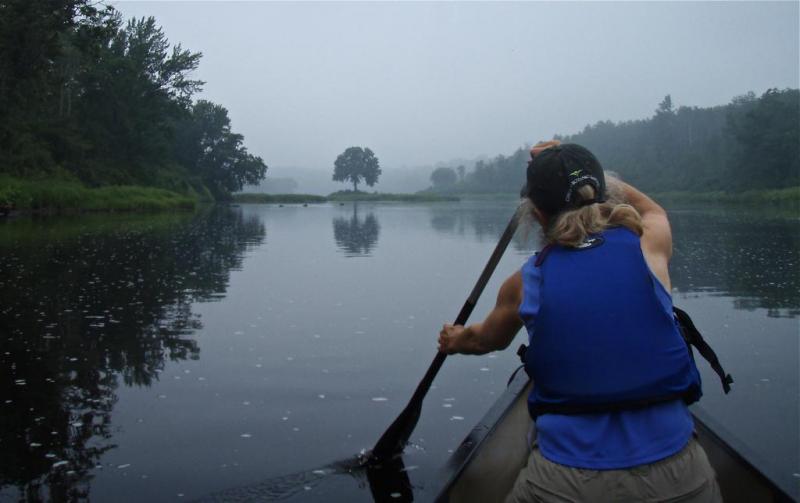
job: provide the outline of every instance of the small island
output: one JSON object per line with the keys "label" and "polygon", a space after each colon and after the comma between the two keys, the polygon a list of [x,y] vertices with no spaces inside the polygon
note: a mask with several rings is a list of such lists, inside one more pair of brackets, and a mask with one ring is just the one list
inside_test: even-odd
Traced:
{"label": "small island", "polygon": [[459,197],[452,195],[447,195],[426,191],[415,193],[387,193],[356,191],[340,191],[325,196],[309,194],[276,194],[246,193],[234,194],[233,199],[235,203],[276,204],[315,204],[331,202],[393,202],[416,203],[459,201]]}

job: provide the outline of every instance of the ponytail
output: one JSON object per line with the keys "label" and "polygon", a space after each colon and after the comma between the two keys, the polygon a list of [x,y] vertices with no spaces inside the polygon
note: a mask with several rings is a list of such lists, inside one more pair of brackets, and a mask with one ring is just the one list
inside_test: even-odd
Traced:
{"label": "ponytail", "polygon": [[[637,210],[628,204],[618,204],[611,201],[591,204],[562,212],[553,220],[545,231],[546,241],[568,247],[576,247],[582,244],[589,235],[599,233],[610,227],[624,226],[641,237],[643,230],[641,217]],[[577,190],[575,194],[579,202],[594,199],[596,193],[594,187],[590,185],[584,185]]]}

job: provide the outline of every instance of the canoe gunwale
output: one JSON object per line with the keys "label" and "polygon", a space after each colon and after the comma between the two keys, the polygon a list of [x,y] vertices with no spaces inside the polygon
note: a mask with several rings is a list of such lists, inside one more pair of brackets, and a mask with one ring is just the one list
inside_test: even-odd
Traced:
{"label": "canoe gunwale", "polygon": [[765,486],[769,487],[773,495],[773,501],[781,503],[796,501],[783,486],[749,460],[757,460],[761,464],[767,464],[762,460],[749,448],[728,431],[724,426],[714,419],[702,408],[694,405],[691,410],[695,423],[697,435],[706,438],[724,451],[731,458],[744,467]]}
{"label": "canoe gunwale", "polygon": [[[424,494],[431,495],[430,501],[445,503],[449,502],[449,494],[469,465],[473,461],[504,419],[516,405],[530,382],[527,374],[519,372],[505,390],[452,454],[440,472],[437,482],[428,487]],[[696,426],[696,432],[702,442],[724,452],[726,457],[742,469],[770,494],[769,501],[782,503],[797,501],[790,494],[785,484],[780,484],[747,459],[759,461],[758,457],[745,445],[728,432],[726,428],[713,419],[702,409],[695,406],[692,411]],[[717,474],[721,486],[726,481],[719,478],[723,474]],[[727,493],[724,486],[723,494]]]}
{"label": "canoe gunwale", "polygon": [[525,372],[517,372],[505,390],[453,453],[441,471],[438,479],[442,483],[431,487],[427,493],[436,496],[433,500],[439,503],[447,503],[449,491],[479,451],[484,442],[490,437],[497,427],[514,406],[520,394],[524,392],[530,380]]}

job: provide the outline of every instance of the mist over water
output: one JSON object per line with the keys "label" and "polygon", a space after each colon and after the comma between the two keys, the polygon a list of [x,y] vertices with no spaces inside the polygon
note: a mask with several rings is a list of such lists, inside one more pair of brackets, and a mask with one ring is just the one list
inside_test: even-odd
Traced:
{"label": "mist over water", "polygon": [[[433,356],[440,324],[453,320],[517,204],[512,200],[408,205],[358,204],[283,207],[250,205],[180,215],[20,219],[0,222],[0,451],[0,501],[88,497],[98,501],[168,501],[193,498],[286,475],[304,474],[369,449],[403,407]],[[724,397],[715,374],[700,360],[705,394],[700,407],[747,449],[747,456],[770,475],[791,486],[798,471],[798,316],[800,312],[800,242],[796,218],[703,206],[670,208],[676,247],[672,268],[675,304],[687,310],[736,380],[733,393]],[[503,390],[508,377],[518,363],[512,350],[484,356],[448,358],[431,391],[404,459],[414,491],[423,494],[438,469]],[[298,499],[322,501],[331,494],[346,494],[354,501],[371,499],[366,480],[347,476],[317,479],[285,478]],[[535,230],[515,237],[472,317],[476,321],[490,309],[501,280],[514,272],[539,245]],[[520,334],[511,348],[525,341]]]}

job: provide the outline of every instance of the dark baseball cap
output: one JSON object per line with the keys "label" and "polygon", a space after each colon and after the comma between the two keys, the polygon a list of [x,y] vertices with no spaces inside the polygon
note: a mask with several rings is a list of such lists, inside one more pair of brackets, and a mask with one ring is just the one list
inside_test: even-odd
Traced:
{"label": "dark baseball cap", "polygon": [[[545,149],[537,153],[529,162],[527,170],[527,182],[522,190],[521,195],[530,199],[541,210],[549,215],[555,215],[569,209],[573,209],[590,204],[604,202],[606,195],[606,187],[603,170],[598,160],[588,149],[576,144],[560,144]],[[590,185],[594,187],[596,195],[593,199],[579,201],[575,196],[582,185]]]}

